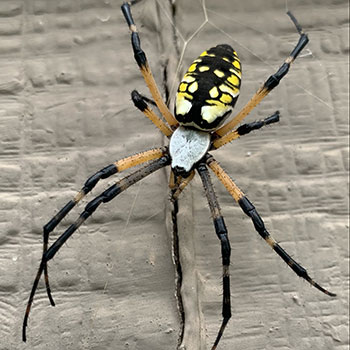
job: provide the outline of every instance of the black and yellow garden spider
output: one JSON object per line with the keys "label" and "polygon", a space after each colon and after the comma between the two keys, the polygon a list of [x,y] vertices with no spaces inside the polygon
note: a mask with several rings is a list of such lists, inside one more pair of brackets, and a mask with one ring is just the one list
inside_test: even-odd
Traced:
{"label": "black and yellow garden spider", "polygon": [[[182,191],[193,178],[196,170],[202,181],[215,227],[215,231],[221,243],[223,274],[223,304],[222,313],[223,319],[212,349],[216,349],[231,315],[230,286],[230,275],[229,270],[231,250],[227,230],[210,177],[208,167],[212,170],[247,216],[251,218],[257,232],[290,267],[296,274],[327,295],[336,296],[322,287],[309,276],[306,270],[293,259],[275,240],[268,232],[263,221],[254,206],[209,152],[217,149],[237,138],[261,127],[280,121],[278,111],[266,119],[237,126],[281,80],[289,71],[290,66],[308,42],[308,38],[293,15],[288,13],[300,36],[298,42],[290,54],[277,71],[267,79],[250,100],[230,121],[224,124],[238,98],[241,81],[241,64],[236,52],[228,45],[219,45],[203,52],[191,65],[179,85],[176,98],[174,116],[170,111],[162,99],[150,69],[145,53],[141,48],[140,39],[129,7],[140,0],[135,0],[122,4],[122,11],[131,31],[131,40],[135,58],[153,99],[163,118],[158,117],[147,104],[152,101],[135,91],[132,92],[132,99],[136,107],[144,113],[160,130],[164,135],[170,139],[169,146],[154,148],[122,159],[98,171],[87,180],[81,190],[43,227],[43,252],[41,262],[28,301],[24,317],[22,339],[26,342],[26,329],[29,315],[37,287],[43,273],[47,292],[51,305],[55,305],[50,290],[47,264],[67,240],[101,204],[108,202],[129,187],[155,171],[170,164],[171,170],[169,184],[172,200],[176,200]],[[93,189],[100,179],[105,179],[117,173],[139,165],[138,169],[115,183],[89,202],[77,220],[49,247],[49,235],[69,212]]]}

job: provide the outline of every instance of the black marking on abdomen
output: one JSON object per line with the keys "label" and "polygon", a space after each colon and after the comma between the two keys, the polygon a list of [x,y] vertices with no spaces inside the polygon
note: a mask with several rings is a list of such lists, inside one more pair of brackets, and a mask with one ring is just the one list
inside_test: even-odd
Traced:
{"label": "black marking on abdomen", "polygon": [[[175,107],[175,115],[177,120],[185,126],[191,126],[203,130],[214,130],[223,122],[230,113],[237,100],[241,83],[241,68],[239,59],[233,49],[228,45],[222,44],[203,52],[191,65],[179,86],[177,97],[177,104],[181,105],[181,99],[187,100],[186,104],[190,105],[188,111],[185,107],[185,112]],[[210,118],[204,116],[202,107],[209,106],[217,107]],[[215,92],[211,90],[215,87]]]}

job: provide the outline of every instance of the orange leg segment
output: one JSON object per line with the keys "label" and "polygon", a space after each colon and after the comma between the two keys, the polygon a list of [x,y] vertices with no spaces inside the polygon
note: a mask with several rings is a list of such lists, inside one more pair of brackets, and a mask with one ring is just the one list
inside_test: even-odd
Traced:
{"label": "orange leg segment", "polygon": [[170,137],[173,131],[169,128],[165,122],[158,117],[148,105],[141,95],[135,90],[131,92],[131,95],[132,99],[136,107],[144,113],[151,121],[165,136]]}
{"label": "orange leg segment", "polygon": [[213,143],[214,148],[218,148],[233,140],[236,136],[235,131],[232,131],[269,93],[271,91],[279,84],[282,79],[288,72],[291,65],[309,41],[308,36],[303,32],[301,27],[292,13],[287,12],[294,24],[300,36],[298,43],[275,74],[271,75],[265,82],[263,86],[259,89],[251,99],[232,120],[224,125],[215,132],[220,137],[216,140]]}
{"label": "orange leg segment", "polygon": [[131,12],[130,3],[124,2],[121,8],[127,23],[131,32],[131,40],[135,59],[152,96],[159,110],[167,122],[171,127],[175,127],[178,123],[164,102],[162,98],[156,83],[153,76],[145,54],[141,48],[141,44],[136,25],[135,24]]}
{"label": "orange leg segment", "polygon": [[238,203],[245,214],[250,217],[254,225],[255,229],[258,233],[266,242],[287,264],[298,276],[303,278],[313,286],[322,292],[332,297],[337,295],[325,289],[312,279],[308,274],[305,268],[303,267],[290,256],[276,241],[267,230],[263,221],[254,206],[244,194],[236,185],[232,179],[228,176],[216,160],[212,156],[208,155],[207,158],[207,164],[219,179],[237,203]]}

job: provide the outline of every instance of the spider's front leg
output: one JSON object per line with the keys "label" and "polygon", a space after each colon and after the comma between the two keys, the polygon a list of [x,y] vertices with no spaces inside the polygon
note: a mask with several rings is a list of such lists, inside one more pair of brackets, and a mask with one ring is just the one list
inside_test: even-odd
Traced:
{"label": "spider's front leg", "polygon": [[170,127],[174,127],[178,125],[177,121],[167,107],[162,98],[152,73],[149,65],[147,59],[145,52],[141,49],[141,43],[137,28],[133,19],[131,11],[131,5],[136,3],[139,1],[132,1],[130,2],[124,2],[121,7],[123,14],[131,32],[131,41],[133,49],[135,59],[137,63],[150,92],[158,108],[162,115],[170,126]]}
{"label": "spider's front leg", "polygon": [[300,36],[298,42],[290,54],[276,72],[269,77],[248,102],[234,117],[233,119],[215,131],[217,137],[213,144],[213,148],[217,149],[236,138],[236,134],[233,130],[256,106],[274,89],[287,74],[291,65],[302,51],[309,41],[307,34],[303,32],[302,28],[292,13],[290,11],[286,12],[294,24]]}
{"label": "spider's front leg", "polygon": [[201,163],[197,166],[197,170],[201,178],[209,205],[215,228],[216,233],[221,243],[221,248],[223,271],[223,305],[222,312],[223,320],[212,349],[215,350],[222,336],[226,326],[231,316],[231,307],[230,284],[230,279],[229,270],[231,249],[229,241],[227,229],[222,214],[221,216],[221,211],[210,177],[207,167],[205,163]]}
{"label": "spider's front leg", "polygon": [[131,97],[134,104],[148,119],[166,136],[169,138],[172,134],[172,130],[168,127],[166,123],[158,117],[148,105],[147,102],[150,102],[150,100],[144,96],[142,96],[138,91],[134,90],[133,90],[131,94]]}

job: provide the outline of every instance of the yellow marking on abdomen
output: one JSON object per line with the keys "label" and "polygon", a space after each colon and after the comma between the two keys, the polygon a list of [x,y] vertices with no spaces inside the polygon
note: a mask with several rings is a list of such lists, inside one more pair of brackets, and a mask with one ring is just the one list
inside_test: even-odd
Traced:
{"label": "yellow marking on abdomen", "polygon": [[239,78],[235,75],[234,74],[232,75],[231,76],[227,78],[227,81],[231,84],[237,87],[238,87],[240,82]]}
{"label": "yellow marking on abdomen", "polygon": [[221,117],[230,109],[225,105],[223,104],[218,101],[215,101],[219,103],[216,105],[203,106],[201,109],[201,117],[209,123],[211,123],[214,121],[219,117]]}
{"label": "yellow marking on abdomen", "polygon": [[188,74],[185,74],[184,79],[183,77],[182,82],[190,83],[194,81],[195,81],[195,77],[192,76]]}
{"label": "yellow marking on abdomen", "polygon": [[211,69],[207,66],[200,66],[199,69],[200,72],[204,72],[209,70]]}
{"label": "yellow marking on abdomen", "polygon": [[200,57],[205,56],[211,57],[215,57],[215,54],[210,54],[206,51],[205,51],[201,53]]}
{"label": "yellow marking on abdomen", "polygon": [[228,104],[232,102],[232,98],[231,95],[227,94],[222,94],[221,98],[220,96],[220,101],[221,101],[226,104]]}
{"label": "yellow marking on abdomen", "polygon": [[179,87],[179,91],[184,92],[187,90],[187,84],[182,82]]}
{"label": "yellow marking on abdomen", "polygon": [[194,72],[196,69],[197,65],[198,64],[194,63],[189,67],[188,72]]}
{"label": "yellow marking on abdomen", "polygon": [[214,69],[214,74],[221,78],[225,76],[225,74],[221,71],[217,69],[215,71]]}
{"label": "yellow marking on abdomen", "polygon": [[193,98],[193,96],[187,93],[183,92],[178,92],[177,97],[178,98],[186,98],[192,100]]}
{"label": "yellow marking on abdomen", "polygon": [[176,114],[181,115],[186,115],[190,110],[193,104],[182,96],[184,94],[179,94],[178,92],[176,100]]}
{"label": "yellow marking on abdomen", "polygon": [[229,94],[233,97],[236,97],[239,93],[239,89],[237,88],[232,88],[224,84],[221,84],[219,87],[219,88],[221,92],[225,92]]}
{"label": "yellow marking on abdomen", "polygon": [[209,93],[210,97],[214,98],[218,97],[219,93],[217,87],[214,86],[214,87],[209,90]]}
{"label": "yellow marking on abdomen", "polygon": [[194,82],[189,86],[188,91],[191,93],[195,93],[193,92],[197,91],[198,87],[198,83],[196,81]]}
{"label": "yellow marking on abdomen", "polygon": [[233,68],[230,68],[229,71],[234,74],[238,76],[240,79],[241,77],[241,72]]}
{"label": "yellow marking on abdomen", "polygon": [[239,61],[237,60],[236,60],[232,62],[233,66],[237,68],[239,71],[241,68],[241,66]]}

